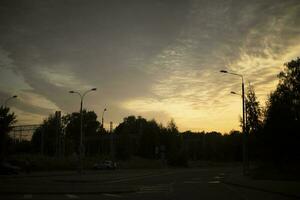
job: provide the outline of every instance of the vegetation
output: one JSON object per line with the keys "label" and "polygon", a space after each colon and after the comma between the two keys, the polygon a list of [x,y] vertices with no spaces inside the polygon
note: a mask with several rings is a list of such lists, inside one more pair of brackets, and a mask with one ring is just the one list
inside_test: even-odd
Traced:
{"label": "vegetation", "polygon": [[8,135],[12,127],[12,126],[16,121],[16,117],[14,113],[10,113],[10,109],[7,107],[5,107],[1,106],[0,109],[0,163],[3,159],[7,152],[6,151],[9,138]]}
{"label": "vegetation", "polygon": [[[173,119],[165,127],[154,120],[148,120],[140,116],[128,116],[114,129],[114,139],[112,140],[111,134],[104,130],[98,120],[95,112],[83,110],[83,127],[85,150],[85,154],[90,157],[99,157],[109,159],[116,158],[125,163],[130,163],[130,159],[147,161],[152,160],[160,165],[187,166],[189,160],[220,161],[242,161],[242,133],[234,130],[227,134],[222,134],[218,132],[196,132],[188,131],[180,133]],[[300,57],[285,64],[284,70],[278,75],[279,83],[274,91],[270,94],[265,108],[262,108],[256,96],[254,87],[249,85],[246,95],[246,131],[248,136],[250,160],[274,163],[282,169],[293,164],[300,164],[300,125],[299,121],[300,115]],[[75,112],[61,117],[57,114],[49,116],[34,133],[30,144],[24,143],[22,149],[31,147],[31,153],[43,154],[52,157],[69,157],[78,154],[80,135],[80,113]],[[9,112],[8,108],[0,107],[1,120],[1,154],[3,154],[8,132],[15,121],[15,115]],[[114,157],[112,153],[114,148]]]}
{"label": "vegetation", "polygon": [[300,57],[285,64],[284,70],[278,75],[279,79],[279,83],[275,91],[270,94],[267,104],[264,122],[263,139],[265,149],[265,158],[281,165],[287,164],[295,161],[300,162],[300,151],[299,147],[300,143],[300,125],[299,121],[300,113]]}

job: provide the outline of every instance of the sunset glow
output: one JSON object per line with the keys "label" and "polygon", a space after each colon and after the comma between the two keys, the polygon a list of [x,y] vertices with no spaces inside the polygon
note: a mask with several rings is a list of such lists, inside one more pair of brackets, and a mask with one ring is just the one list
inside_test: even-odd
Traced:
{"label": "sunset glow", "polygon": [[19,98],[10,102],[10,106],[18,117],[18,124],[38,124],[46,117],[57,110],[67,113],[79,111],[79,98],[68,93],[69,89],[81,91],[93,87],[97,87],[97,91],[85,99],[84,108],[95,111],[100,119],[103,109],[107,107],[105,126],[111,121],[118,125],[127,115],[140,115],[148,119],[153,119],[164,124],[173,119],[181,130],[228,132],[233,129],[240,129],[239,117],[242,115],[241,98],[235,95],[230,95],[230,90],[241,94],[241,80],[237,77],[219,73],[223,69],[244,74],[246,86],[252,83],[263,106],[269,94],[276,86],[278,80],[277,75],[282,68],[283,64],[300,55],[300,1],[292,0],[242,1],[238,0],[230,1],[166,1],[156,0],[115,3],[97,1],[66,3],[58,1],[31,1],[20,3],[0,3],[0,100],[4,101],[9,95],[17,94]]}

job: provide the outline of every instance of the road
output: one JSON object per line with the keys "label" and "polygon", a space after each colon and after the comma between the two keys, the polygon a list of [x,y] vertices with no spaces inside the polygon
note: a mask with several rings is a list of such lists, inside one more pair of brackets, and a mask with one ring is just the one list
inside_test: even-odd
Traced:
{"label": "road", "polygon": [[225,183],[226,177],[236,170],[241,170],[236,168],[207,168],[205,169],[174,169],[152,170],[126,170],[104,171],[90,171],[80,175],[74,172],[46,173],[26,175],[8,176],[2,176],[0,182],[0,199],[6,200],[13,199],[36,199],[40,200],[61,199],[128,199],[132,200],[137,199],[149,199],[153,200],[168,199],[187,199],[191,200],[196,199],[224,199],[241,200],[262,199],[266,200],[287,199],[291,198],[270,192],[261,191],[249,188],[238,187]]}

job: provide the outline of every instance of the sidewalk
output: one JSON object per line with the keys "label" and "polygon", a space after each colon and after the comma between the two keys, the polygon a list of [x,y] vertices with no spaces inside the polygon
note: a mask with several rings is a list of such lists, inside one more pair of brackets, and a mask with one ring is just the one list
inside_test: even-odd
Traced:
{"label": "sidewalk", "polygon": [[300,181],[288,181],[266,180],[259,180],[251,179],[253,178],[247,176],[243,176],[242,172],[238,173],[234,173],[226,174],[226,175],[223,180],[222,183],[230,185],[236,187],[241,187],[247,189],[277,194],[288,197],[296,198],[300,199]]}

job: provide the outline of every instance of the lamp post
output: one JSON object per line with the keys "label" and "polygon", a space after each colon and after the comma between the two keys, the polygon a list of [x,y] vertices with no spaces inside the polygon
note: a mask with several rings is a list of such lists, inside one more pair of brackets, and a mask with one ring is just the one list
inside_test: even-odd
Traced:
{"label": "lamp post", "polygon": [[233,91],[232,91],[229,93],[240,96],[242,97],[243,96],[239,93],[237,93]]}
{"label": "lamp post", "polygon": [[105,107],[102,113],[102,128],[104,128],[104,114],[107,110]]}
{"label": "lamp post", "polygon": [[82,95],[80,92],[74,91],[69,91],[69,93],[76,94],[78,94],[80,97],[80,138],[79,155],[79,173],[81,173],[82,169],[82,156],[84,148],[83,141],[83,127],[82,122],[83,124],[82,108],[83,104],[83,100],[87,93],[94,91],[98,90],[96,89],[98,88],[92,88],[92,89],[85,91]]}
{"label": "lamp post", "polygon": [[4,107],[7,107],[7,103],[11,100],[18,97],[16,96],[18,95],[14,95],[8,98],[4,101]]}
{"label": "lamp post", "polygon": [[[243,174],[246,175],[248,167],[248,163],[247,146],[247,138],[246,134],[245,121],[246,118],[245,113],[245,100],[244,83],[244,78],[242,74],[232,73],[234,72],[229,72],[225,70],[222,70],[219,72],[233,75],[238,76],[241,78],[242,84],[242,114],[242,123],[243,141]],[[233,94],[238,94],[235,92],[230,92]]]}
{"label": "lamp post", "polygon": [[[245,102],[245,128],[246,134],[248,134],[248,130],[247,121],[248,120],[247,117],[247,105]],[[231,94],[237,95],[241,97],[243,96],[239,93],[232,91],[231,90]],[[247,166],[248,168],[248,165]]]}

